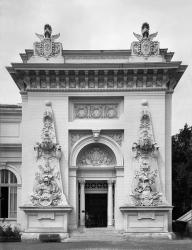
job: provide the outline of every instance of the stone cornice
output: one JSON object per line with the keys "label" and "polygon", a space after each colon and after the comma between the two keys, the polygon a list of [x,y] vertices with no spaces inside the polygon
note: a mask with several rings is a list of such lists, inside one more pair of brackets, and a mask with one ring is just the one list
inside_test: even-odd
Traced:
{"label": "stone cornice", "polygon": [[[107,56],[112,57],[116,57],[120,56],[127,57],[131,56],[131,50],[62,50],[62,55],[64,58],[67,57],[72,57],[70,58],[77,57],[88,57],[86,58],[93,57],[105,57]],[[174,54],[173,52],[168,52],[168,49],[160,49],[159,52],[159,54],[165,58],[166,62],[170,62]],[[27,49],[26,51],[25,49],[25,53],[21,53],[20,56],[23,62],[24,63],[25,63],[34,55],[34,51],[30,49]]]}
{"label": "stone cornice", "polygon": [[145,63],[141,62],[119,63],[81,63],[83,64],[75,63],[29,63],[31,64],[25,63],[11,63],[12,67],[6,67],[9,72],[10,73],[14,73],[15,71],[28,70],[57,70],[61,71],[62,70],[105,70],[103,69],[112,70],[126,70],[153,69],[169,69],[178,68],[180,65],[183,66],[181,61],[176,61],[167,63],[161,62],[148,62],[146,61]]}
{"label": "stone cornice", "polygon": [[88,92],[101,91],[105,92],[114,91],[158,91],[162,90],[172,92],[185,70],[187,66],[181,64],[181,62],[160,63],[149,63],[144,63],[113,64],[26,64],[16,63],[12,64],[12,67],[7,67],[7,69],[16,83],[21,92],[40,91],[55,91]]}

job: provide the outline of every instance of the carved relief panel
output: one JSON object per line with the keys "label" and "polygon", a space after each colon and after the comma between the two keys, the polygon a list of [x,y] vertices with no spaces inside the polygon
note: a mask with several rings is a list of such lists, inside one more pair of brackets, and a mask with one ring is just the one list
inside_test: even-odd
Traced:
{"label": "carved relief panel", "polygon": [[100,98],[96,97],[94,98],[85,98],[71,99],[70,102],[70,110],[69,115],[70,115],[69,119],[71,120],[80,119],[118,119],[120,116],[122,110],[123,101],[122,103],[122,98]]}
{"label": "carved relief panel", "polygon": [[116,164],[116,159],[114,154],[111,149],[104,145],[98,143],[94,143],[92,144],[87,146],[83,149],[80,152],[77,158],[77,164],[79,167],[86,166],[96,167],[97,166],[115,166]]}
{"label": "carved relief panel", "polygon": [[74,107],[74,115],[75,119],[102,119],[107,118],[111,119],[118,118],[118,104],[75,104]]}

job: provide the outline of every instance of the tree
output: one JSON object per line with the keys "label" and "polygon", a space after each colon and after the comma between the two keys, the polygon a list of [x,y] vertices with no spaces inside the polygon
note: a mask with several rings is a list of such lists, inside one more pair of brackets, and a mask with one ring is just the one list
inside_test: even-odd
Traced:
{"label": "tree", "polygon": [[191,209],[192,199],[192,128],[185,124],[184,128],[180,130],[180,132],[172,137],[172,172],[173,194],[173,207],[174,205],[173,214],[173,219],[176,219],[182,215],[186,212]]}

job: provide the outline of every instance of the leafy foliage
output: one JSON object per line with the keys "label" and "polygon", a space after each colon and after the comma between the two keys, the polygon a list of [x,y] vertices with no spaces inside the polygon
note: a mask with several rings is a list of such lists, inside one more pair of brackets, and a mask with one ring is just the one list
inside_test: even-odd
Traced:
{"label": "leafy foliage", "polygon": [[180,130],[180,132],[172,137],[172,170],[173,192],[173,207],[174,205],[173,214],[173,219],[176,219],[182,215],[186,212],[191,209],[192,201],[192,128],[185,124],[184,128]]}
{"label": "leafy foliage", "polygon": [[8,237],[9,239],[9,237],[20,238],[21,234],[20,229],[17,227],[16,226],[12,227],[11,225],[7,224],[4,224],[0,225],[0,236]]}

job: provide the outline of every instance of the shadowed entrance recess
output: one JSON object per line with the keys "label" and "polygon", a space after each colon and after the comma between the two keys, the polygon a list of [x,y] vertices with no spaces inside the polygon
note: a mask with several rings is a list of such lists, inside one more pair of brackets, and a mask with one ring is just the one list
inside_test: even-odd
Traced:
{"label": "shadowed entrance recess", "polygon": [[107,194],[85,194],[85,226],[88,227],[107,227]]}

